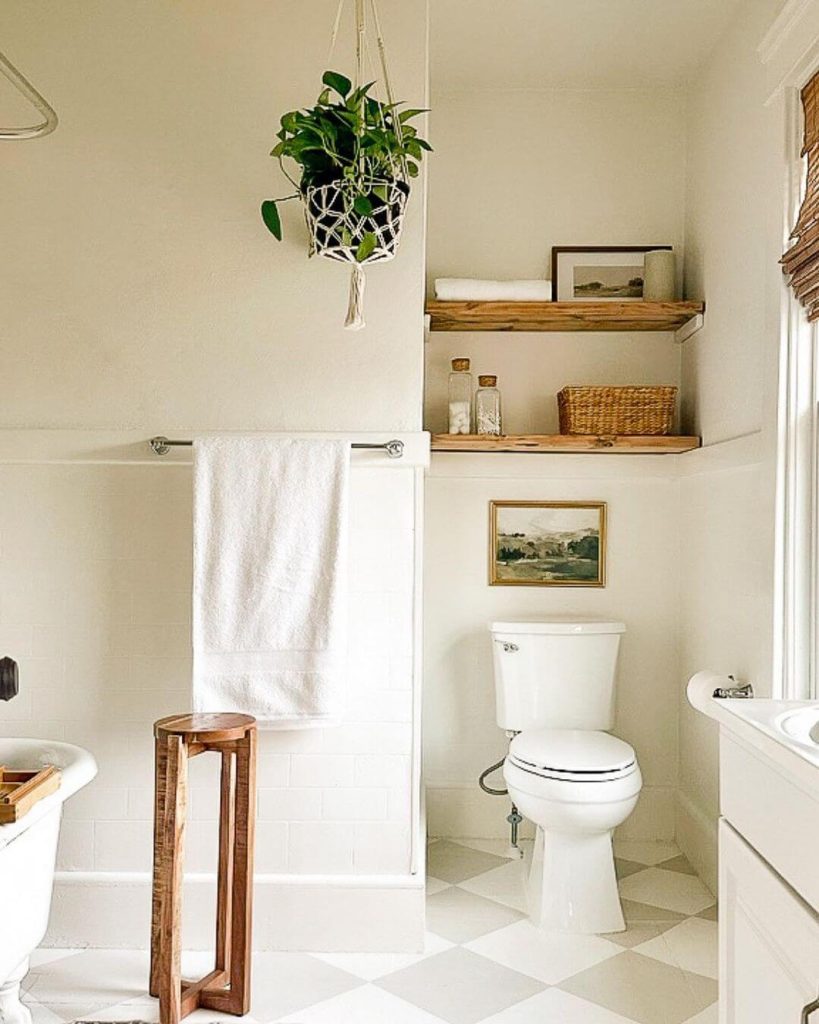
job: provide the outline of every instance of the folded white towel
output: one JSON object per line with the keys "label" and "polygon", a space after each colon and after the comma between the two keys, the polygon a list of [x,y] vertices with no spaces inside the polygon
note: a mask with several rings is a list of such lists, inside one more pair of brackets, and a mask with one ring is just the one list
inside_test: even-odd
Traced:
{"label": "folded white towel", "polygon": [[346,557],[349,442],[258,437],[198,439],[194,445],[194,581],[193,596],[194,708],[198,711],[234,711],[255,715],[262,727],[287,728],[324,725],[341,719],[346,661]]}
{"label": "folded white towel", "polygon": [[435,282],[435,294],[437,299],[445,301],[550,301],[552,297],[551,281],[545,280],[495,280],[444,278],[437,278]]}

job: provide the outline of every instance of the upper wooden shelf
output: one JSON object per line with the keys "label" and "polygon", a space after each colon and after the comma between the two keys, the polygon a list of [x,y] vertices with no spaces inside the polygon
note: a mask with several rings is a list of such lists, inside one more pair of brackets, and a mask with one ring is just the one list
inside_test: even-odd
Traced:
{"label": "upper wooden shelf", "polygon": [[706,303],[695,301],[661,302],[627,301],[619,302],[546,302],[456,301],[428,300],[425,310],[431,319],[430,330],[435,331],[668,331],[678,332],[678,340],[683,340],[701,326]]}

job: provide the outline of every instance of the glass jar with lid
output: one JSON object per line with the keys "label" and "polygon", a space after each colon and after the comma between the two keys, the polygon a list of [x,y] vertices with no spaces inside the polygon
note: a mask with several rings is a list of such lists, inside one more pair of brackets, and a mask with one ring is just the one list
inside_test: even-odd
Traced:
{"label": "glass jar with lid", "polygon": [[500,436],[502,434],[501,405],[500,393],[497,387],[497,377],[493,375],[480,375],[478,379],[479,387],[476,393],[475,403],[476,415],[476,432],[480,435]]}
{"label": "glass jar with lid", "polygon": [[473,380],[470,370],[470,360],[466,358],[456,358],[451,361],[452,371],[449,376],[448,393],[448,411],[449,433],[467,435],[471,433],[472,427],[472,414]]}

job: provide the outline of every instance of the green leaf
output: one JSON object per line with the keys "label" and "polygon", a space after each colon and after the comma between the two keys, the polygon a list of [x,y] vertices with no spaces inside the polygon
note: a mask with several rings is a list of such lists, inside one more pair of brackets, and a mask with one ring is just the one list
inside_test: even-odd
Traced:
{"label": "green leaf", "polygon": [[367,232],[363,237],[356,251],[355,256],[356,261],[360,263],[365,261],[375,250],[377,242],[376,235],[372,232]]}
{"label": "green leaf", "polygon": [[388,187],[384,184],[373,186],[373,193],[385,203],[388,201]]}
{"label": "green leaf", "polygon": [[272,200],[267,200],[261,203],[261,212],[262,218],[269,231],[279,240],[282,241],[282,227],[276,201]]}
{"label": "green leaf", "polygon": [[341,239],[343,245],[349,248],[352,242],[352,238],[350,230],[347,228],[343,228],[341,234]]}
{"label": "green leaf", "polygon": [[325,71],[322,77],[323,84],[331,88],[339,94],[342,98],[346,98],[352,87],[352,82],[345,75],[331,71]]}
{"label": "green leaf", "polygon": [[418,176],[419,172],[419,168],[417,164],[410,160],[407,160],[407,169],[409,176],[413,178]]}
{"label": "green leaf", "polygon": [[320,106],[326,106],[330,104],[330,92],[329,88],[325,88],[320,94],[316,103]]}
{"label": "green leaf", "polygon": [[360,194],[355,197],[353,205],[355,211],[362,216],[368,216],[372,214],[373,208],[372,203],[368,196]]}
{"label": "green leaf", "polygon": [[399,115],[399,120],[402,124],[408,120],[421,114],[429,112],[428,108],[413,108],[402,111]]}
{"label": "green leaf", "polygon": [[277,158],[283,155],[285,147],[285,143],[280,141],[269,154],[273,157]]}
{"label": "green leaf", "polygon": [[289,112],[282,115],[280,123],[284,130],[291,133],[297,131],[297,124],[298,112]]}

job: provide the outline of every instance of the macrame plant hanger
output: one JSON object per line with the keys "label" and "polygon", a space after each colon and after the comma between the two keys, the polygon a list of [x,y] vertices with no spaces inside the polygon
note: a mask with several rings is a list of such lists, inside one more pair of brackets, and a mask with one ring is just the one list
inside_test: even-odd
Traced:
{"label": "macrame plant hanger", "polygon": [[[311,236],[311,251],[323,257],[352,264],[347,315],[344,326],[351,331],[364,328],[363,306],[366,281],[364,264],[389,260],[395,256],[401,232],[408,193],[409,176],[402,147],[400,159],[390,158],[392,181],[381,183],[387,190],[383,205],[375,217],[363,218],[350,209],[339,212],[332,187],[326,185],[308,191],[306,214]],[[363,84],[367,64],[376,80],[375,66],[368,46],[366,0],[355,0],[356,50],[355,89]],[[394,96],[387,63],[386,50],[376,0],[369,0],[386,103],[393,105]],[[371,254],[360,263],[355,257],[356,247],[344,239],[355,239],[365,228],[376,236],[376,244]],[[346,0],[339,0],[326,65],[330,68]],[[401,123],[396,113],[393,119],[393,128],[401,141]],[[382,126],[386,128],[382,111]],[[364,171],[364,157],[360,168]]]}
{"label": "macrame plant hanger", "polygon": [[34,138],[45,136],[56,129],[58,122],[57,114],[46,100],[11,62],[0,51],[0,73],[6,77],[15,89],[35,107],[45,117],[42,122],[32,126],[5,129],[0,127],[0,140],[18,140]]}

